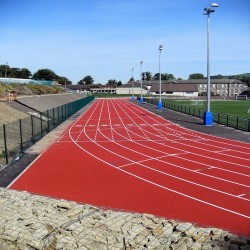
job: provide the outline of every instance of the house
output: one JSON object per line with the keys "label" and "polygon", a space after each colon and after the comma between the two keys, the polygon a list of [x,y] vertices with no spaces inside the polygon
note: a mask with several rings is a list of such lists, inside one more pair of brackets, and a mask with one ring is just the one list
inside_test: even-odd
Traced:
{"label": "house", "polygon": [[64,86],[68,89],[74,91],[82,91],[94,93],[100,93],[111,94],[115,94],[116,92],[116,86],[114,85],[104,85],[98,84],[86,85],[82,85],[76,84],[78,85],[70,85]]}
{"label": "house", "polygon": [[[210,82],[210,86],[211,94],[213,95],[217,95],[227,97],[234,97],[234,96],[239,94],[247,88],[247,85],[243,82],[239,80],[235,79],[211,79]],[[169,83],[178,84],[196,84],[198,88],[198,94],[201,95],[206,95],[207,89],[207,79],[192,79],[188,80],[177,80],[169,81]]]}
{"label": "house", "polygon": [[[123,94],[140,95],[141,93],[141,83],[137,81],[138,82],[129,82],[126,84],[119,86],[116,87],[116,94]],[[143,83],[142,89],[142,93],[143,95],[148,94],[148,90],[146,85],[144,84]]]}
{"label": "house", "polygon": [[111,94],[116,94],[116,85],[100,85],[96,87],[92,87],[90,90],[91,93],[96,93]]}
{"label": "house", "polygon": [[[198,89],[197,84],[184,84],[176,83],[174,84],[170,83],[166,83],[161,85],[161,94],[164,95],[178,96],[193,97],[197,97],[198,95]],[[159,95],[159,83],[154,83],[151,87],[149,91],[150,94],[153,95]]]}

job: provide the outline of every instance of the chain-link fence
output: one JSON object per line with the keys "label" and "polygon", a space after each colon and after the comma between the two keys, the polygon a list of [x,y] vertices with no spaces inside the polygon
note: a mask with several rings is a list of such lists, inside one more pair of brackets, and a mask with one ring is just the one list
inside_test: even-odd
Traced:
{"label": "chain-link fence", "polygon": [[89,96],[82,99],[48,110],[44,112],[36,112],[30,113],[30,116],[26,118],[18,120],[15,122],[7,124],[3,124],[0,128],[0,165],[4,165],[10,162],[27,148],[39,140],[44,136],[71,116],[85,106],[94,99],[94,96]]}
{"label": "chain-link fence", "polygon": [[[213,113],[213,121],[217,123],[221,124],[241,130],[249,132],[250,130],[250,120],[249,118],[239,117],[233,115],[214,112]],[[201,108],[192,107],[165,101],[163,99],[162,106],[166,108],[183,113],[201,118],[203,118],[203,117],[205,110]],[[144,98],[144,102],[145,101],[152,104],[157,105],[158,101],[158,99],[146,98]]]}

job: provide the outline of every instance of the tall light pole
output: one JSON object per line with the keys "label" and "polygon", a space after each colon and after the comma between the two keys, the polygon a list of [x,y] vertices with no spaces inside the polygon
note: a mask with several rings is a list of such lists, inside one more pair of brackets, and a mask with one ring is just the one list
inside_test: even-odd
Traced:
{"label": "tall light pole", "polygon": [[142,67],[143,61],[140,61],[141,69],[141,92],[140,103],[143,103],[142,90],[142,84],[143,80],[142,73]]}
{"label": "tall light pole", "polygon": [[7,78],[7,70],[8,62],[6,62],[5,73],[5,78]]}
{"label": "tall light pole", "polygon": [[207,15],[207,98],[206,111],[204,112],[203,121],[204,125],[208,126],[212,126],[213,120],[213,115],[210,109],[211,90],[210,89],[210,13],[213,13],[215,10],[212,8],[220,6],[216,3],[212,3],[211,5],[204,9],[203,15]]}
{"label": "tall light pole", "polygon": [[131,78],[132,82],[132,100],[134,100],[134,79],[133,74],[134,68],[132,68],[132,80]]}
{"label": "tall light pole", "polygon": [[162,109],[161,93],[162,89],[161,82],[161,52],[164,47],[164,45],[159,45],[159,98],[158,105],[158,109]]}

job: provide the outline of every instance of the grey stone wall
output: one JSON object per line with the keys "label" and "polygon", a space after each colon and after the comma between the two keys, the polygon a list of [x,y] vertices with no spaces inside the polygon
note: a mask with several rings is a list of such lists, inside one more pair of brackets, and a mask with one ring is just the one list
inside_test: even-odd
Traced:
{"label": "grey stone wall", "polygon": [[22,192],[0,188],[0,250],[21,249],[25,250],[38,249],[67,249],[72,250],[77,249],[88,250],[92,249],[103,250],[110,249],[115,250],[124,249],[153,249],[157,250],[170,249],[174,250],[195,249],[204,249],[208,250],[213,249],[239,249],[243,250],[250,249],[250,237],[240,237],[223,230],[215,228],[201,228],[189,223],[180,222],[157,217],[147,214],[142,214],[108,210],[99,208],[89,205],[83,205],[68,201],[54,199]]}

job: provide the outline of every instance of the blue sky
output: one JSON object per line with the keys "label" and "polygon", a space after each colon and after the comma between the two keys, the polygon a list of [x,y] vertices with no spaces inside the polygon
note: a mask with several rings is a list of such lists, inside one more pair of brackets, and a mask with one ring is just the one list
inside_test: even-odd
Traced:
{"label": "blue sky", "polygon": [[[0,64],[8,63],[10,67],[27,68],[33,73],[42,68],[49,68],[59,75],[64,76],[76,83],[87,75],[91,75],[97,83],[106,84],[109,79],[116,79],[126,83],[132,75],[132,68],[134,68],[134,76],[136,80],[140,79],[140,61],[143,61],[142,71],[149,71],[153,74],[158,73],[159,63],[159,45],[164,43],[165,47],[161,55],[161,73],[172,73],[177,78],[187,79],[190,74],[199,72],[206,76],[206,61],[207,17],[203,15],[203,9],[212,3],[208,0],[78,0],[0,0],[1,17],[0,26],[1,33],[0,38]],[[250,0],[218,0],[219,7],[211,16],[211,75],[220,74],[224,75],[250,72]]]}

